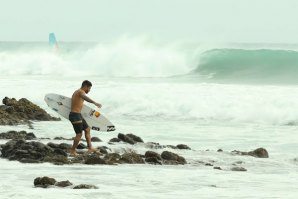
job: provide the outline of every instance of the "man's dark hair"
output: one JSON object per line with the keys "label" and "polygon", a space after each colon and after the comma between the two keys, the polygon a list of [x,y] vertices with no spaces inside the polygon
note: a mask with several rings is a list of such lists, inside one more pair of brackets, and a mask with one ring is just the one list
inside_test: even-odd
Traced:
{"label": "man's dark hair", "polygon": [[86,80],[85,79],[82,83],[82,86],[80,87],[86,87],[84,86],[91,87],[92,85],[92,83],[90,81]]}

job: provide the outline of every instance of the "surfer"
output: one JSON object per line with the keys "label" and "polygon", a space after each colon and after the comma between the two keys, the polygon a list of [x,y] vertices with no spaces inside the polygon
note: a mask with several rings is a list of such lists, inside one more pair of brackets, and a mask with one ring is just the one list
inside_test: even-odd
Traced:
{"label": "surfer", "polygon": [[73,145],[70,152],[71,155],[75,156],[77,155],[76,150],[77,147],[81,139],[82,135],[82,134],[83,129],[85,133],[85,137],[87,142],[88,152],[96,152],[96,149],[92,147],[91,143],[90,128],[87,123],[82,116],[81,113],[84,101],[86,101],[95,105],[99,108],[103,107],[102,106],[101,104],[94,101],[85,95],[90,92],[92,85],[91,81],[86,80],[82,82],[81,88],[75,91],[72,96],[71,103],[71,111],[69,115],[69,119],[71,122],[75,131],[76,135],[74,139]]}

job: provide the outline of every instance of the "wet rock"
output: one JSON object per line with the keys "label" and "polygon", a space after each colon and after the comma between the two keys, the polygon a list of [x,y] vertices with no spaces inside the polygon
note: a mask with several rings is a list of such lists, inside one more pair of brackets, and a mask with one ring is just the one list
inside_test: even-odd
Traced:
{"label": "wet rock", "polygon": [[144,142],[140,137],[133,134],[126,134],[126,136],[127,136],[133,140],[133,141],[138,142],[144,143]]}
{"label": "wet rock", "polygon": [[190,150],[192,149],[188,146],[184,144],[180,144],[176,146],[178,147],[176,148],[181,149],[185,149]]}
{"label": "wet rock", "polygon": [[39,187],[46,188],[52,185],[55,185],[56,181],[54,178],[46,177],[47,176],[43,177],[39,177],[34,179],[34,185],[35,187]]}
{"label": "wet rock", "polygon": [[217,152],[223,152],[223,150],[222,149],[218,149]]}
{"label": "wet rock", "polygon": [[152,164],[157,164],[162,165],[162,160],[161,155],[153,151],[147,151],[145,154],[145,162]]}
{"label": "wet rock", "polygon": [[28,133],[25,131],[18,131],[20,132],[14,131],[9,131],[5,133],[0,133],[0,139],[20,139],[31,140],[36,139],[36,136],[32,133]]}
{"label": "wet rock", "polygon": [[104,157],[104,161],[105,160],[107,164],[116,164],[120,163],[121,155],[117,153],[108,153],[110,154],[106,154]]}
{"label": "wet rock", "polygon": [[269,156],[268,151],[266,149],[262,148],[258,148],[254,150],[249,152],[243,152],[235,150],[231,152],[238,155],[248,155],[259,158],[268,158]]}
{"label": "wet rock", "polygon": [[162,158],[166,160],[172,160],[176,161],[178,159],[178,155],[174,153],[167,151],[163,151],[161,155]]}
{"label": "wet rock", "polygon": [[187,164],[187,162],[185,158],[181,156],[178,156],[178,160],[177,160],[179,164]]}
{"label": "wet rock", "polygon": [[0,110],[4,111],[8,113],[12,113],[14,110],[14,108],[12,106],[2,105],[0,106]]}
{"label": "wet rock", "polygon": [[17,150],[16,149],[15,154],[16,156],[29,157],[30,155],[28,150],[24,150],[21,149]]}
{"label": "wet rock", "polygon": [[48,146],[54,149],[57,148],[59,148],[59,144],[56,144],[51,142],[47,144]]}
{"label": "wet rock", "polygon": [[88,156],[84,154],[80,154],[76,156],[69,160],[70,163],[75,164],[85,164],[85,160],[87,157]]}
{"label": "wet rock", "polygon": [[53,155],[51,156],[47,156],[43,158],[43,162],[48,162],[52,163],[56,165],[61,165],[68,164],[70,163],[67,157],[63,155]]}
{"label": "wet rock", "polygon": [[38,139],[42,140],[51,140],[51,138],[47,138],[42,137]]}
{"label": "wet rock", "polygon": [[257,148],[259,149],[256,149],[253,151],[248,152],[248,156],[249,155],[260,158],[269,158],[269,155],[266,149],[262,148]]}
{"label": "wet rock", "polygon": [[31,132],[32,133],[28,133],[25,138],[27,140],[32,140],[36,139],[36,136]]}
{"label": "wet rock", "polygon": [[10,160],[17,160],[23,163],[31,163],[50,162],[52,163],[61,165],[62,164],[69,164],[69,162],[67,158],[67,153],[61,149],[59,148],[54,148],[54,149],[42,143],[38,142],[30,141],[32,142],[27,142],[24,140],[12,140],[8,142],[3,146],[2,151],[1,157],[6,158]]}
{"label": "wet rock", "polygon": [[143,159],[140,155],[133,152],[129,153],[124,153],[121,157],[120,161],[121,163],[136,164],[143,164],[145,163]]}
{"label": "wet rock", "polygon": [[56,181],[55,186],[61,187],[65,187],[73,185],[70,181],[66,180],[68,181],[63,181],[57,182]]}
{"label": "wet rock", "polygon": [[64,143],[60,143],[62,144],[59,144],[59,148],[65,150],[67,150],[71,148],[73,146],[70,144]]}
{"label": "wet rock", "polygon": [[93,142],[102,142],[102,140],[100,138],[96,137],[92,137],[91,140]]}
{"label": "wet rock", "polygon": [[131,144],[135,144],[136,142],[130,137],[121,133],[119,133],[118,136],[119,139],[124,142]]}
{"label": "wet rock", "polygon": [[30,145],[27,141],[25,144],[20,147],[20,149],[24,150],[28,150],[29,151],[34,149],[34,146]]}
{"label": "wet rock", "polygon": [[[167,160],[167,163],[171,163],[172,165],[172,163],[181,164],[185,164],[187,163],[184,157],[178,155],[174,153],[167,151],[163,151],[161,155],[161,157],[165,160]],[[174,162],[169,162],[169,161],[173,161]]]}
{"label": "wet rock", "polygon": [[206,185],[209,187],[217,188],[217,186],[215,185]]}
{"label": "wet rock", "polygon": [[4,157],[9,157],[10,155],[11,154],[12,154],[15,144],[16,144],[17,140],[12,140],[1,146],[2,150],[0,151],[2,152],[1,156]]}
{"label": "wet rock", "polygon": [[66,140],[66,138],[62,137],[55,137],[54,140]]}
{"label": "wet rock", "polygon": [[231,171],[246,171],[248,170],[242,167],[233,167],[232,166]]}
{"label": "wet rock", "polygon": [[28,158],[23,158],[19,160],[21,163],[32,163],[36,164],[39,163],[43,163],[41,161]]}
{"label": "wet rock", "polygon": [[54,140],[65,140],[69,141],[73,140],[73,138],[69,138],[59,137],[55,137]]}
{"label": "wet rock", "polygon": [[[52,187],[62,187],[62,188],[71,186],[74,184],[69,181],[69,180],[57,182],[54,178],[51,178],[46,176],[44,177],[39,177],[34,179],[34,186],[37,187],[45,188]],[[97,189],[99,188],[93,185],[83,184],[81,184],[76,186],[72,189]]]}
{"label": "wet rock", "polygon": [[0,125],[8,125],[29,124],[30,127],[30,120],[41,121],[56,121],[61,120],[60,118],[56,118],[51,116],[38,106],[34,104],[30,101],[24,98],[17,100],[15,98],[11,98],[5,97],[2,101],[4,105],[1,106],[0,111]]}
{"label": "wet rock", "polygon": [[76,186],[72,189],[98,189],[98,187],[94,185],[82,184]]}
{"label": "wet rock", "polygon": [[54,149],[53,153],[59,155],[61,155],[67,157],[67,153],[63,150],[59,148],[55,148],[57,149]]}
{"label": "wet rock", "polygon": [[77,146],[77,149],[87,149],[87,146],[85,144],[81,143]]}
{"label": "wet rock", "polygon": [[163,160],[163,164],[166,165],[178,165],[178,162],[173,160]]}
{"label": "wet rock", "polygon": [[[185,158],[174,153],[166,151],[161,155],[153,151],[147,151],[144,155],[138,154],[131,149],[115,150],[119,153],[108,153],[112,151],[112,150],[105,146],[98,147],[100,150],[101,154],[96,153],[92,154],[87,153],[85,150],[78,150],[77,152],[79,155],[75,157],[69,158],[67,152],[73,145],[64,143],[58,144],[50,142],[45,145],[44,143],[38,142],[33,141],[29,142],[24,139],[16,140],[14,139],[1,146],[2,154],[1,152],[1,157],[11,160],[15,160],[19,161],[23,163],[40,163],[47,162],[59,165],[78,163],[81,164],[108,164],[112,165],[119,164],[144,164],[145,162],[151,164],[156,164],[160,165],[167,164],[175,165],[180,164],[187,164]],[[149,144],[156,148],[164,148],[167,146],[158,144],[153,142]],[[80,142],[79,149],[87,149],[86,145]],[[121,134],[127,138],[132,140],[132,138],[126,135]],[[119,152],[123,152],[126,152],[120,156]],[[133,143],[137,143],[137,142],[133,140]],[[145,147],[149,146],[146,143]]]}
{"label": "wet rock", "polygon": [[96,154],[92,154],[86,158],[85,164],[93,164],[91,165],[96,164],[106,164],[105,160],[99,157],[100,156]]}
{"label": "wet rock", "polygon": [[100,153],[104,154],[108,154],[108,150],[111,150],[107,147],[105,146],[101,146],[96,149],[99,149]]}
{"label": "wet rock", "polygon": [[178,147],[173,145],[167,145],[166,147],[173,149],[178,149]]}
{"label": "wet rock", "polygon": [[162,160],[161,155],[153,151],[146,151],[145,156],[145,158],[152,158],[153,157],[159,160]]}
{"label": "wet rock", "polygon": [[55,150],[53,151],[57,154],[65,155],[67,150],[69,150],[72,146],[72,145],[65,143],[56,144],[51,142],[46,145],[53,149]]}
{"label": "wet rock", "polygon": [[156,149],[162,149],[168,147],[166,146],[158,144],[160,143],[151,142],[147,142],[146,145],[147,148]]}
{"label": "wet rock", "polygon": [[145,157],[145,162],[149,163],[150,164],[155,164],[162,165],[162,161],[160,160],[156,157],[147,157],[146,159]]}
{"label": "wet rock", "polygon": [[120,142],[122,140],[118,138],[113,138],[108,142]]}
{"label": "wet rock", "polygon": [[0,109],[0,125],[11,125],[26,124],[26,122],[23,122],[18,119],[13,117],[8,113],[7,112]]}

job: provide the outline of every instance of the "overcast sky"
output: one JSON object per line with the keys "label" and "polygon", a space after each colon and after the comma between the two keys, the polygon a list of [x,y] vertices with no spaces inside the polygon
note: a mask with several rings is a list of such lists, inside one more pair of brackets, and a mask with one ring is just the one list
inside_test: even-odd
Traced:
{"label": "overcast sky", "polygon": [[177,40],[191,40],[205,42],[259,42],[282,43],[298,43],[298,0],[292,0],[5,0],[0,0],[0,41],[47,41],[49,32],[55,32],[58,40],[63,41],[111,41],[125,35],[133,36],[146,35],[166,41]]}

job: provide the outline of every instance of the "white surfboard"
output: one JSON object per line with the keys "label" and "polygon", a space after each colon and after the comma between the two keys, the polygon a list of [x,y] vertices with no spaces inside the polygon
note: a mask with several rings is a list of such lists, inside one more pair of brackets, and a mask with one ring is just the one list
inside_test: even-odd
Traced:
{"label": "white surfboard", "polygon": [[[90,127],[91,129],[99,131],[113,131],[115,130],[115,126],[105,117],[98,111],[95,110],[84,104],[81,113],[83,117],[86,121]],[[69,114],[71,110],[71,98],[62,95],[50,93],[51,94],[46,94],[44,99],[47,104],[50,108],[58,113],[62,116],[67,119],[69,119]]]}

